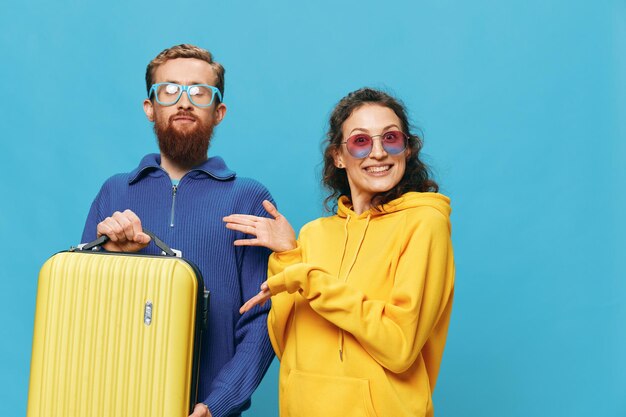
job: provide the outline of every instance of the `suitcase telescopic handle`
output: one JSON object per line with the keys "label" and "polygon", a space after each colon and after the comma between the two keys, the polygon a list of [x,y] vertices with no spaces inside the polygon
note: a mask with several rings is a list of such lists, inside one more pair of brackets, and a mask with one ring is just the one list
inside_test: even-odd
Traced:
{"label": "suitcase telescopic handle", "polygon": [[[156,245],[159,248],[168,256],[176,256],[176,253],[165,243],[156,236],[150,231],[146,229],[143,229],[143,233],[147,234]],[[101,246],[111,239],[106,235],[102,235],[95,240],[84,245],[81,248],[82,251],[90,250],[97,246]]]}

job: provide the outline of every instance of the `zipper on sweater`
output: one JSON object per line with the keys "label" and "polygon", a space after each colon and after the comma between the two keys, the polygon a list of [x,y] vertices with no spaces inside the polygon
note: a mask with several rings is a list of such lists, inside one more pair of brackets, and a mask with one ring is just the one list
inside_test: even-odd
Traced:
{"label": "zipper on sweater", "polygon": [[175,185],[173,185],[172,188],[172,203],[171,210],[170,227],[173,228],[174,226],[175,203],[176,199],[177,188],[179,188]]}

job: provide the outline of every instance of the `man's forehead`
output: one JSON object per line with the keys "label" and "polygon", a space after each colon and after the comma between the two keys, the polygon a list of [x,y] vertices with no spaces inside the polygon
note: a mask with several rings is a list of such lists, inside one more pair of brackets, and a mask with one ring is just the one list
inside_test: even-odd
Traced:
{"label": "man's forehead", "polygon": [[173,82],[183,84],[207,84],[214,85],[217,79],[217,76],[214,69],[208,62],[194,58],[176,58],[165,62],[156,68],[154,74],[154,83],[163,82]]}

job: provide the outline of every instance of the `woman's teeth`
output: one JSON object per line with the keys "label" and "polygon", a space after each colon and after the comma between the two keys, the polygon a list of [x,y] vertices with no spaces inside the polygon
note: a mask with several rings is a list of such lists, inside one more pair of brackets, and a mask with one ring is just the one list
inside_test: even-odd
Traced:
{"label": "woman's teeth", "polygon": [[386,165],[384,166],[375,166],[367,167],[366,170],[368,172],[376,173],[377,172],[383,172],[388,170],[392,167],[390,165]]}

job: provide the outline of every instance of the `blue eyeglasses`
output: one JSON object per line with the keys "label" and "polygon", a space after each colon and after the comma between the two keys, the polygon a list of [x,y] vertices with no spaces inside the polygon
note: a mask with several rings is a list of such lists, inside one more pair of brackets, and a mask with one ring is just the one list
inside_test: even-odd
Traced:
{"label": "blue eyeglasses", "polygon": [[150,98],[154,92],[156,100],[161,106],[170,106],[176,104],[180,99],[183,92],[186,92],[189,100],[192,104],[198,107],[208,107],[212,105],[215,96],[217,94],[218,102],[222,102],[222,97],[221,93],[217,87],[211,86],[206,84],[182,85],[174,83],[165,82],[163,83],[157,83],[152,85],[147,98]]}

